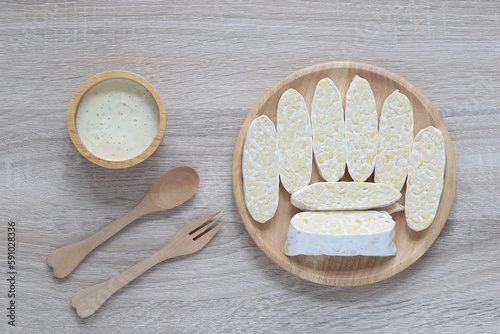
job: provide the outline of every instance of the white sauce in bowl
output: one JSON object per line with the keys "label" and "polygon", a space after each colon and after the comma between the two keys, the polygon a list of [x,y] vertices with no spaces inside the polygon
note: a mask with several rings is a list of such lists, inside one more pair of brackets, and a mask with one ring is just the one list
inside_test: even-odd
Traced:
{"label": "white sauce in bowl", "polygon": [[92,153],[100,158],[111,161],[121,161],[130,159],[142,153],[150,146],[157,134],[160,121],[158,107],[154,98],[142,85],[127,79],[110,79],[99,84],[90,89],[83,98],[78,108],[76,116],[76,127],[79,138],[85,147]]}

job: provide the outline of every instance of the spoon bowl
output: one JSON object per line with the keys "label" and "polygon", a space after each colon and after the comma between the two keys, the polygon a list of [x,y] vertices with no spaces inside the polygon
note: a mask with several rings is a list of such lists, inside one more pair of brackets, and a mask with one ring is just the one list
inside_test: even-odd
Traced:
{"label": "spoon bowl", "polygon": [[196,192],[199,186],[200,181],[199,176],[193,168],[186,166],[179,166],[181,167],[176,167],[166,172],[155,181],[144,198],[148,200],[160,211],[167,210],[178,206],[182,204],[192,197]]}
{"label": "spoon bowl", "polygon": [[53,268],[54,275],[59,278],[67,277],[82,261],[87,255],[101,244],[117,233],[129,224],[138,218],[149,213],[170,209],[180,205],[190,199],[196,192],[199,186],[200,179],[197,173],[193,168],[186,166],[180,166],[171,169],[158,178],[153,184],[140,203],[134,208],[123,216],[119,218],[88,238],[73,244],[58,249],[49,254],[47,258],[47,264]]}

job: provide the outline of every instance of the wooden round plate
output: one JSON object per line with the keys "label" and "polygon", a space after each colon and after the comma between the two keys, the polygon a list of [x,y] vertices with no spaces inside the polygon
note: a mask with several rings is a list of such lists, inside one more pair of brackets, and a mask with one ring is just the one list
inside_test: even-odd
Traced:
{"label": "wooden round plate", "polygon": [[[298,71],[284,78],[263,95],[249,113],[242,126],[235,145],[232,164],[232,174],[233,192],[238,211],[246,229],[255,242],[266,255],[284,269],[304,279],[321,284],[337,286],[357,286],[373,283],[390,277],[402,271],[422,256],[437,238],[447,220],[454,199],[456,179],[455,159],[453,147],[447,130],[442,120],[427,98],[411,84],[402,78],[384,69],[363,63],[343,62],[330,62],[312,66]],[[284,247],[290,220],[299,210],[290,204],[290,194],[280,185],[280,196],[278,209],[273,219],[263,224],[254,221],[246,209],[242,184],[242,153],[247,129],[252,120],[261,115],[267,115],[276,125],[276,112],[278,102],[283,92],[290,88],[294,88],[303,95],[309,108],[312,100],[316,85],[322,78],[329,77],[334,81],[343,96],[345,109],[345,95],[351,81],[356,74],[368,80],[375,95],[379,117],[384,102],[387,96],[397,89],[408,97],[413,107],[414,117],[414,135],[427,126],[431,125],[439,129],[444,135],[446,152],[446,166],[444,176],[444,186],[438,210],[434,221],[428,229],[417,233],[407,226],[403,211],[392,215],[396,223],[396,234],[394,240],[398,253],[392,257],[371,257],[359,256],[351,257],[329,256],[300,256],[289,257],[284,254]],[[314,162],[311,183],[322,181]],[[347,172],[342,181],[352,181]],[[403,195],[399,203],[404,204],[405,185],[402,191]],[[373,174],[367,181],[373,183]]]}

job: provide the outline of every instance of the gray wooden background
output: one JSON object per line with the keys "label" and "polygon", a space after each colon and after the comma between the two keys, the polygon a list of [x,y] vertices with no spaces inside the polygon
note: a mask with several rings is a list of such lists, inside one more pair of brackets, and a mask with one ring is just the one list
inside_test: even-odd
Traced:
{"label": "gray wooden background", "polygon": [[[493,1],[384,1],[367,2],[279,1],[222,2],[178,1],[0,1],[0,231],[0,332],[27,333],[162,333],[193,332],[302,333],[306,332],[445,333],[498,333],[500,322],[500,222],[498,189],[500,181],[500,3]],[[329,287],[307,282],[286,272],[265,256],[247,234],[235,208],[231,185],[232,151],[239,129],[251,107],[266,90],[290,73],[313,64],[337,60],[360,61],[383,67],[407,79],[427,96],[446,123],[456,152],[457,184],[455,201],[448,221],[436,242],[420,260],[398,275],[373,285],[349,288]],[[167,131],[161,146],[147,162],[125,170],[108,170],[92,164],[78,153],[67,134],[66,111],[73,93],[89,76],[112,69],[128,70],[146,78],[156,87],[167,107]],[[57,248],[89,236],[136,205],[155,179],[170,167],[187,164],[200,173],[201,185],[194,198],[176,209],[143,217],[100,247],[67,279],[57,280],[45,263],[46,256]],[[80,320],[68,302],[74,292],[112,277],[160,248],[184,222],[221,209],[228,222],[207,248],[191,256],[159,264],[116,294],[92,317]],[[7,326],[6,222],[16,221],[17,233],[16,327]]]}

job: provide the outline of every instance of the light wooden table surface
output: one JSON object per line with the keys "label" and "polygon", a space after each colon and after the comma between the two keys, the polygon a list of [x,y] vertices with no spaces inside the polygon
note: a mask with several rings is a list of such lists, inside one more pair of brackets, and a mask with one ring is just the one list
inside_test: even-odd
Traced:
{"label": "light wooden table surface", "polygon": [[[374,2],[368,5],[350,1],[329,4],[321,1],[229,2],[207,4],[203,1],[80,2],[66,1],[0,1],[0,218],[1,222],[0,281],[0,332],[27,333],[110,333],[245,332],[252,333],[295,332],[377,332],[496,333],[500,325],[500,204],[498,192],[500,181],[500,4],[494,1]],[[456,154],[457,178],[456,197],[449,219],[437,241],[421,259],[398,275],[372,285],[348,288],[330,287],[307,282],[286,272],[265,256],[247,234],[235,208],[231,185],[231,164],[233,148],[239,129],[251,107],[267,89],[290,73],[313,64],[336,60],[360,61],[383,67],[407,79],[427,96],[442,117],[451,136]],[[112,69],[128,70],[149,79],[163,98],[167,109],[167,132],[157,152],[145,163],[123,170],[109,170],[92,164],[79,154],[67,135],[66,112],[73,93],[89,76]],[[176,209],[143,217],[100,247],[67,279],[55,279],[44,260],[53,249],[83,239],[134,207],[158,176],[176,165],[190,165],[200,173],[201,186],[193,199]],[[80,320],[68,302],[71,296],[79,290],[112,277],[160,248],[183,223],[219,209],[229,221],[205,250],[191,256],[157,265],[115,295],[92,317]],[[16,327],[7,326],[7,221],[16,222]]]}

